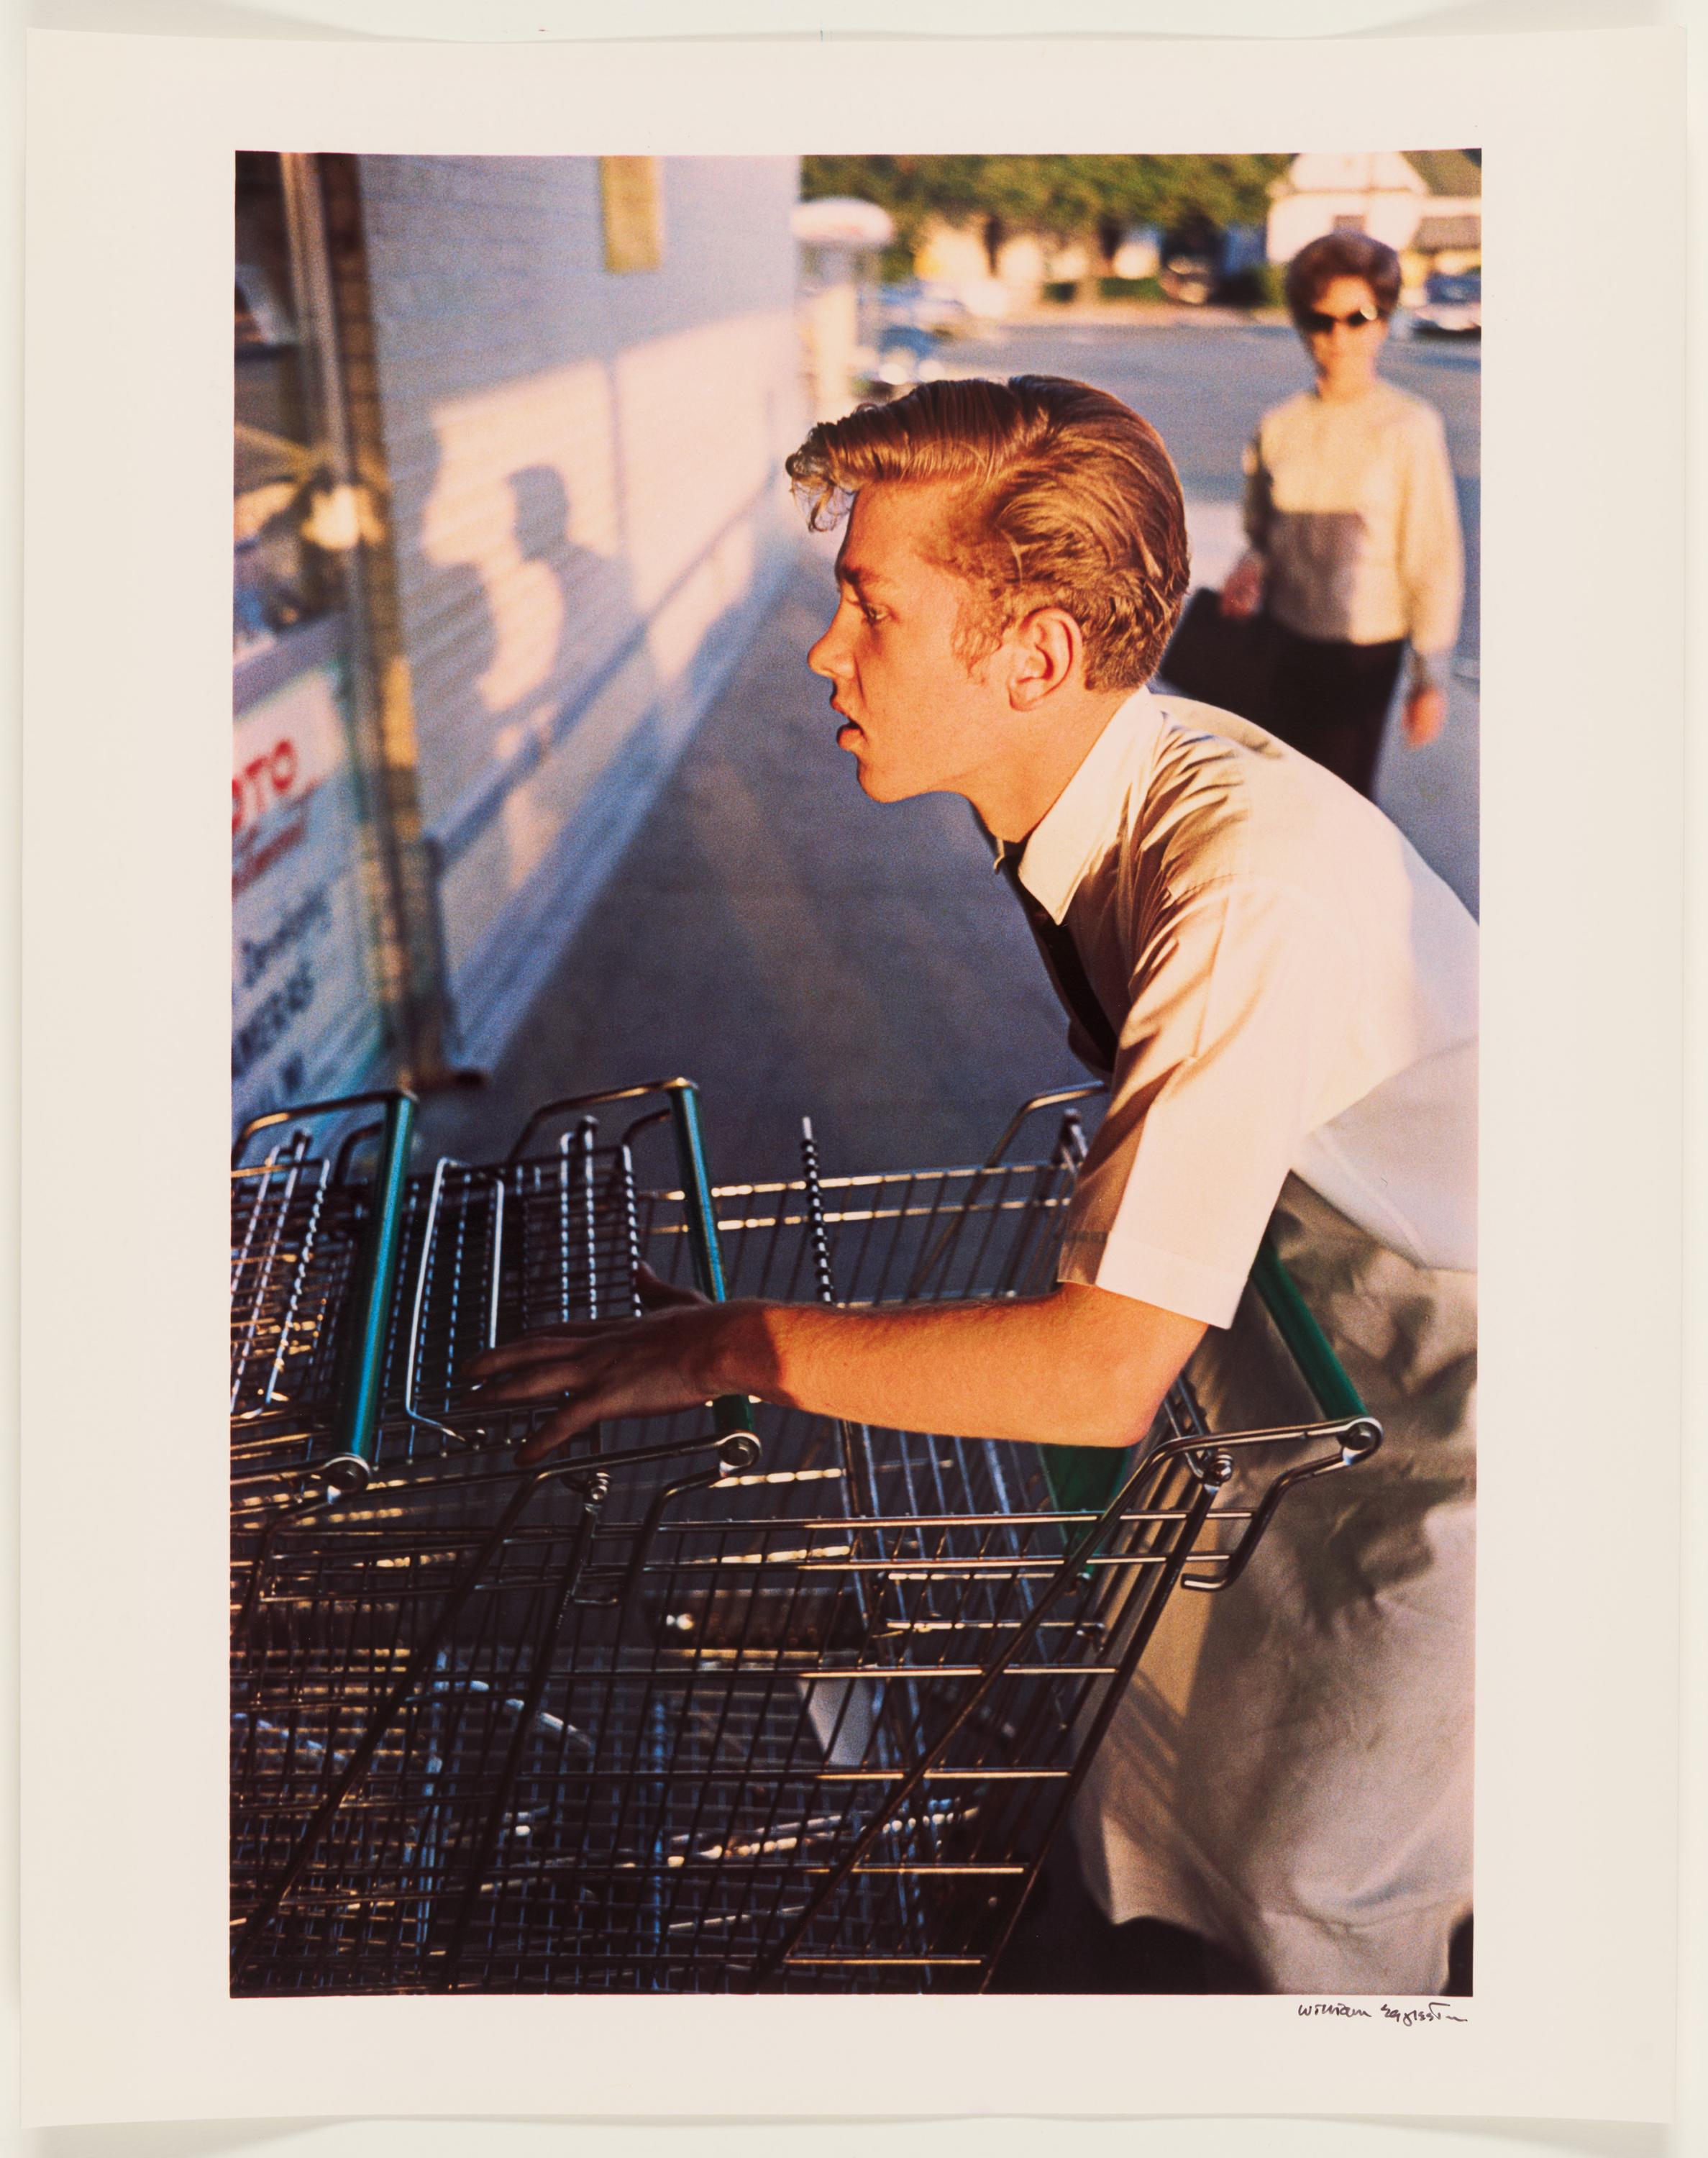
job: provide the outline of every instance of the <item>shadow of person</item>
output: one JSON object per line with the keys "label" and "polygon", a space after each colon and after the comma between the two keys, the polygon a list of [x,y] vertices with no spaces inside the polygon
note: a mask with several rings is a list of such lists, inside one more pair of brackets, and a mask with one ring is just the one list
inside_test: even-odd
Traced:
{"label": "shadow of person", "polygon": [[525,560],[538,561],[551,570],[567,595],[571,583],[571,564],[577,555],[586,555],[590,550],[575,548],[569,538],[571,504],[561,473],[549,464],[534,464],[519,468],[508,475],[507,483],[513,503],[513,531],[519,551]]}
{"label": "shadow of person", "polygon": [[[509,540],[513,553],[498,627],[498,650],[481,679],[488,698],[488,717],[497,741],[518,723],[547,751],[565,741],[602,679],[640,656],[632,648],[645,629],[626,562],[619,554],[606,553],[572,539],[574,505],[561,472],[549,463],[522,465],[504,477],[511,503]],[[649,705],[660,685],[649,670],[645,681],[632,687]]]}
{"label": "shadow of person", "polygon": [[[445,950],[444,983],[452,1033],[467,1055],[493,1044],[509,1061],[525,1029],[524,976],[542,989],[565,925],[576,922],[652,798],[663,764],[655,710],[662,689],[626,557],[576,539],[576,503],[563,470],[544,458],[470,479],[467,461],[446,465],[445,446],[421,498],[419,617],[431,625],[437,655],[419,726],[423,806],[437,879]],[[529,1075],[540,1098],[564,1087],[549,1056]]]}

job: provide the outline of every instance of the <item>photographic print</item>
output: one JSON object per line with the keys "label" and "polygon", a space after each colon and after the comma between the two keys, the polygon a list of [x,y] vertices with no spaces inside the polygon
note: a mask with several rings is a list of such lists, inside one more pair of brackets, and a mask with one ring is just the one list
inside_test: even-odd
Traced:
{"label": "photographic print", "polygon": [[[1678,1118],[1676,740],[1676,47],[1638,33],[1369,41],[641,40],[515,46],[39,34],[30,84],[23,1762],[26,2118],[38,2123],[297,2115],[818,2122],[1217,2114],[1654,2119],[1668,2104],[1675,1584],[1652,1532],[1672,1504]],[[1585,318],[1581,268],[1618,260],[1660,308],[1654,336]],[[1641,1376],[1643,1504],[1608,1501],[1607,1407]],[[1643,713],[1645,761],[1613,843],[1612,712]],[[89,261],[126,338],[124,398],[86,318]],[[1588,138],[1629,178],[1616,193],[1572,183]],[[1643,567],[1606,597],[1615,538],[1640,536]]]}
{"label": "photographic print", "polygon": [[411,157],[242,152],[236,161],[232,1076],[232,1987],[249,1993],[848,1990],[1396,1995],[1448,2003],[1470,1992],[1481,163],[1478,149],[1188,156]]}

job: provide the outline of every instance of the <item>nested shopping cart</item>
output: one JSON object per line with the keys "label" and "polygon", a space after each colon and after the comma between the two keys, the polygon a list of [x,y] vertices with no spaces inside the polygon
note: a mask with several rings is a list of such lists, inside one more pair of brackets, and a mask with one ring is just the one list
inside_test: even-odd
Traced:
{"label": "nested shopping cart", "polygon": [[[503,1163],[410,1169],[413,1102],[398,1093],[282,1110],[245,1128],[232,1175],[232,1986],[236,1993],[815,1989],[977,1991],[988,1981],[1030,1882],[1171,1594],[1228,1589],[1293,1484],[1355,1465],[1380,1438],[1277,1262],[1266,1253],[1253,1279],[1318,1412],[1264,1431],[1210,1433],[1184,1380],[1131,1455],[835,1422],[730,1397],[684,1415],[606,1423],[542,1468],[518,1469],[513,1451],[544,1412],[484,1406],[458,1375],[477,1350],[570,1319],[638,1314],[638,1263],[704,1293],[871,1304],[1045,1292],[1084,1143],[1071,1088],[1028,1103],[986,1164],[925,1172],[824,1175],[807,1125],[799,1175],[778,1182],[711,1186],[693,1086],[678,1080],[549,1106]],[[1060,1118],[1035,1159],[1009,1157],[1043,1111]],[[642,1173],[669,1134],[668,1174]]]}

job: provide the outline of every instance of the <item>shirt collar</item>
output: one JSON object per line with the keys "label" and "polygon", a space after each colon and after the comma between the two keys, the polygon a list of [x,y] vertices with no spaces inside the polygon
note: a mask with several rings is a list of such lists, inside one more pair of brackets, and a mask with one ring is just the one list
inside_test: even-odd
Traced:
{"label": "shirt collar", "polygon": [[1115,710],[1059,796],[1023,844],[997,843],[996,867],[1019,854],[1018,874],[1021,883],[1059,924],[1064,918],[1076,888],[1121,812],[1134,758],[1148,750],[1161,724],[1162,713],[1147,689],[1140,688]]}

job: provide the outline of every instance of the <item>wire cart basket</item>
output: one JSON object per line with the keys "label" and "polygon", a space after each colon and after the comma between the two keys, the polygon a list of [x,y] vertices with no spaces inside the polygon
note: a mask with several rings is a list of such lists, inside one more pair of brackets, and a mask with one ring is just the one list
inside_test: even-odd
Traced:
{"label": "wire cart basket", "polygon": [[[638,1314],[637,1265],[705,1293],[870,1304],[1045,1293],[1083,1144],[1070,1088],[1028,1103],[983,1166],[829,1177],[805,1125],[798,1177],[712,1187],[692,1084],[678,1079],[544,1108],[503,1163],[410,1171],[414,1102],[395,1092],[279,1111],[245,1128],[232,1172],[232,1987],[235,1993],[599,1990],[980,1990],[1170,1594],[1229,1588],[1293,1484],[1360,1462],[1380,1437],[1272,1255],[1252,1276],[1321,1412],[1268,1431],[1210,1434],[1184,1380],[1131,1455],[871,1428],[726,1397],[697,1412],[605,1424],[539,1469],[511,1459],[544,1411],[484,1406],[458,1375],[477,1350],[565,1320]],[[1046,1154],[1007,1158],[1032,1112],[1062,1112]],[[668,1179],[642,1176],[663,1126],[674,1143]]]}

